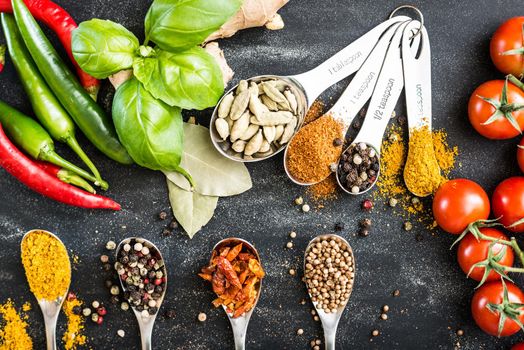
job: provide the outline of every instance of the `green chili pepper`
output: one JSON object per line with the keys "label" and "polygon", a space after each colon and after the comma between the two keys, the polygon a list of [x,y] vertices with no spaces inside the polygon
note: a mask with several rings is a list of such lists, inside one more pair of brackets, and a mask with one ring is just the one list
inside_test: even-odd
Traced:
{"label": "green chili pepper", "polygon": [[35,159],[49,162],[75,173],[93,182],[98,185],[103,189],[108,189],[108,184],[104,181],[100,182],[91,174],[64,159],[55,152],[54,143],[52,139],[42,126],[33,119],[27,116],[3,102],[0,100],[0,122],[11,137],[12,141],[19,146]]}
{"label": "green chili pepper", "polygon": [[41,123],[54,139],[67,144],[82,160],[88,167],[99,182],[103,182],[99,172],[95,166],[82,149],[75,136],[75,124],[63,108],[50,89],[39,72],[26,48],[18,30],[14,17],[11,14],[1,13],[1,19],[11,59],[17,71],[23,86],[29,98],[35,114]]}
{"label": "green chili pepper", "polygon": [[13,0],[12,5],[17,25],[28,50],[45,80],[60,102],[89,140],[102,152],[114,160],[123,164],[130,164],[134,162],[119,141],[113,125],[111,121],[98,104],[94,101],[80,84],[51,44],[22,0]]}

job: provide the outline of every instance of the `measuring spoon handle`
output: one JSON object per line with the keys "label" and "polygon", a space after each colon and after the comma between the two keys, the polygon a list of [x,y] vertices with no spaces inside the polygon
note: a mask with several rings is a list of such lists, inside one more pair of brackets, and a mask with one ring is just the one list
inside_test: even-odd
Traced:
{"label": "measuring spoon handle", "polygon": [[404,86],[400,44],[404,30],[408,22],[407,22],[398,27],[390,44],[368,108],[363,125],[354,142],[357,143],[363,142],[374,147],[377,152],[380,153],[382,139],[392,113],[397,103]]}
{"label": "measuring spoon handle", "polygon": [[362,66],[351,81],[349,85],[334,105],[327,114],[330,114],[344,125],[343,134],[345,135],[353,120],[358,113],[364,106],[371,97],[383,64],[391,40],[401,23],[396,23],[388,28],[382,36]]}
{"label": "measuring spoon handle", "polygon": [[329,87],[357,71],[362,65],[376,44],[383,33],[393,24],[410,20],[408,16],[396,16],[383,22],[353,42],[336,54],[314,69],[302,74],[296,75],[291,77],[299,83],[303,88],[307,98],[308,105],[311,105],[318,96]]}
{"label": "measuring spoon handle", "polygon": [[429,38],[426,28],[422,26],[419,21],[412,21],[405,29],[406,34],[410,30],[420,28],[420,42],[415,52],[409,49],[409,45],[410,35],[404,35],[402,42],[402,58],[404,69],[405,92],[408,123],[410,129],[417,128],[427,125],[431,129],[432,110],[431,91],[431,54]]}

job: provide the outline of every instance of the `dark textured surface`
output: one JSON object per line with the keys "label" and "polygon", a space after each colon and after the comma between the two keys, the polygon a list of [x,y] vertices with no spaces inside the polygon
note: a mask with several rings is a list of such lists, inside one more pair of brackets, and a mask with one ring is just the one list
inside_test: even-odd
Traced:
{"label": "dark textured surface", "polygon": [[[343,221],[347,227],[342,233],[352,243],[357,263],[356,286],[339,328],[338,343],[343,349],[451,349],[458,340],[464,349],[500,349],[524,338],[520,335],[501,340],[482,334],[470,317],[469,304],[475,284],[465,279],[455,260],[455,252],[448,249],[454,237],[443,234],[432,236],[419,225],[410,234],[402,230],[403,220],[381,206],[372,214],[374,229],[368,238],[357,238],[353,233],[364,214],[359,209],[359,199],[343,196],[323,209],[305,214],[292,205],[292,200],[304,191],[286,179],[280,157],[250,166],[254,188],[241,196],[220,200],[213,220],[191,241],[180,233],[166,239],[159,234],[167,223],[156,220],[159,211],[170,209],[163,175],[139,168],[119,166],[87,147],[112,187],[107,194],[120,202],[124,209],[117,213],[87,211],[63,206],[31,192],[4,171],[0,170],[0,260],[0,302],[10,297],[20,302],[31,299],[19,257],[19,242],[24,232],[35,227],[56,232],[80,259],[73,276],[72,290],[88,301],[109,299],[104,285],[105,275],[99,261],[107,239],[120,240],[129,235],[141,235],[158,244],[168,262],[169,292],[162,310],[175,309],[176,317],[170,321],[159,316],[154,333],[154,344],[157,349],[233,349],[232,336],[225,314],[211,308],[212,292],[195,274],[206,261],[215,241],[235,234],[256,244],[268,274],[261,299],[251,322],[247,342],[250,349],[308,349],[310,339],[322,335],[321,327],[309,314],[311,306],[298,304],[307,295],[299,278],[287,275],[289,267],[299,268],[305,246],[314,235],[333,231],[334,222]],[[461,166],[452,175],[474,179],[490,191],[504,178],[517,173],[514,141],[494,142],[483,139],[473,131],[467,120],[466,107],[469,94],[480,82],[503,75],[496,72],[489,59],[488,48],[490,36],[501,22],[522,10],[522,1],[428,1],[416,2],[424,12],[433,50],[433,77],[434,125],[448,129],[451,143],[459,145]],[[249,30],[221,43],[238,79],[264,73],[291,74],[311,69],[384,19],[398,1],[293,0],[281,12],[286,24],[285,30],[273,32],[262,29]],[[139,0],[94,0],[74,1],[60,0],[61,4],[80,21],[96,17],[116,20],[143,38],[143,17],[151,1]],[[111,306],[105,324],[98,327],[89,322],[86,332],[94,349],[139,348],[138,330],[133,316]],[[2,99],[29,113],[28,103],[8,59],[6,70],[0,77]],[[37,349],[44,348],[44,327],[36,308],[30,314],[30,331]],[[291,229],[298,233],[293,250],[284,250]],[[385,304],[390,305],[389,320],[379,321],[380,309]],[[208,321],[200,324],[196,319],[198,312],[207,312]],[[382,334],[370,341],[370,332],[378,328]],[[115,334],[119,328],[127,332],[123,340]],[[466,334],[459,339],[454,333],[460,327]],[[59,338],[63,333],[65,320],[61,316]],[[396,299],[390,295],[396,288],[402,292]],[[304,328],[304,335],[296,336],[297,328]],[[419,242],[414,238],[417,233],[424,238]],[[63,154],[70,156],[68,151],[60,147]],[[336,96],[341,86],[331,94]]]}

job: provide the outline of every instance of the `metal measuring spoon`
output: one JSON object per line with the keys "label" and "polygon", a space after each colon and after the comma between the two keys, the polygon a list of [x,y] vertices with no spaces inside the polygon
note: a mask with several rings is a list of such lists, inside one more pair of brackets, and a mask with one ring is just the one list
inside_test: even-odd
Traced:
{"label": "metal measuring spoon", "polygon": [[[259,282],[257,285],[257,298],[251,309],[242,315],[236,318],[232,318],[233,314],[227,312],[227,308],[223,304],[223,308],[227,315],[231,325],[234,337],[235,350],[245,350],[245,343],[248,325],[251,317],[260,297],[260,293],[262,285],[262,278]],[[251,251],[260,263],[262,266],[259,254],[253,245],[247,241],[242,239],[232,237],[234,238],[227,238],[220,241],[213,247],[212,251],[217,251],[223,246],[233,246],[242,243],[244,247]],[[213,253],[210,262],[211,264],[213,257]]]}
{"label": "metal measuring spoon", "polygon": [[[327,313],[317,307],[318,302],[312,302],[321,321],[324,333],[325,342],[326,346],[326,350],[334,350],[335,348],[336,334],[339,322],[351,295],[345,300],[343,305],[339,306],[336,312],[332,313]],[[356,263],[352,248],[348,242],[341,236],[334,234],[325,234],[316,237],[310,241],[305,251],[304,258],[304,273],[306,270],[306,259],[313,245],[319,242],[323,239],[328,239],[332,238],[338,240],[347,247],[352,257],[353,265],[353,271],[354,275],[352,279],[350,293],[352,292],[354,284],[356,272]],[[311,300],[312,296],[308,290],[308,294]]]}
{"label": "metal measuring spoon", "polygon": [[[412,130],[426,126],[431,133],[432,121],[431,78],[431,54],[429,38],[426,28],[422,26],[420,32],[421,39],[420,48],[415,54],[405,48],[404,43],[408,40],[407,36],[403,38],[402,49],[404,72],[406,103],[407,115],[410,138],[412,134]],[[440,175],[440,171],[433,146],[428,151],[424,160],[431,162],[433,166],[428,168],[435,169],[435,176]],[[409,149],[404,171],[404,179],[406,179],[406,173],[417,166],[413,162],[413,150]],[[412,187],[410,183],[405,181],[406,186],[411,193],[419,197],[424,197],[430,195],[431,191],[427,193],[417,193]],[[411,27],[417,24],[410,24]]]}
{"label": "metal measuring spoon", "polygon": [[[45,324],[46,338],[47,350],[57,350],[56,339],[56,326],[58,317],[63,304],[68,294],[69,286],[68,287],[64,294],[55,300],[51,301],[40,299],[37,300],[43,315]],[[23,236],[21,243],[21,248],[23,251],[23,241],[31,234],[38,232],[42,232],[50,236],[62,245],[67,254],[67,250],[63,242],[54,234],[48,231],[38,229],[29,231]],[[68,262],[70,265],[69,255],[68,257]],[[69,270],[71,271],[71,266],[69,266]]]}
{"label": "metal measuring spoon", "polygon": [[[346,89],[331,109],[319,118],[333,118],[342,125],[341,134],[343,140],[355,117],[371,97],[386,55],[390,43],[397,29],[403,22],[392,24],[386,31],[385,31],[371,52]],[[287,157],[289,148],[286,148],[284,155],[284,168],[287,175],[293,182],[299,185],[311,185],[323,181],[325,178],[315,182],[305,183],[295,179],[289,171],[287,164]],[[293,139],[288,142],[291,143]]]}
{"label": "metal measuring spoon", "polygon": [[[125,239],[118,244],[115,254],[116,261],[118,261],[119,254],[125,244],[127,244],[134,240],[142,244],[150,249],[150,252],[154,252],[156,257],[164,262],[163,270],[165,279],[165,287],[160,298],[157,301],[157,312],[153,315],[148,315],[148,317],[143,317],[140,311],[137,311],[135,306],[130,303],[132,309],[138,322],[141,336],[142,350],[152,350],[152,333],[155,321],[166,293],[167,287],[167,271],[165,266],[165,262],[159,249],[151,241],[138,237],[131,237]],[[118,277],[123,291],[127,291],[126,284],[119,275]]]}
{"label": "metal measuring spoon", "polygon": [[[329,87],[357,71],[362,65],[383,33],[392,25],[409,20],[411,18],[404,16],[395,16],[378,25],[317,67],[307,72],[301,74],[289,76],[265,75],[253,77],[246,81],[258,83],[258,82],[275,79],[283,80],[289,87],[297,99],[299,121],[295,129],[295,133],[301,128],[306,113],[319,95]],[[215,122],[218,117],[218,109],[224,97],[237,88],[238,84],[225,93],[222,98],[218,103],[213,112],[210,123],[210,135],[215,148],[224,156],[230,159],[241,162],[255,162],[267,159],[282,151],[289,143],[282,145],[274,152],[265,157],[249,159],[244,159],[235,155],[233,151],[229,149],[225,150],[222,146],[225,141],[219,136],[215,126]]]}
{"label": "metal measuring spoon", "polygon": [[[362,127],[352,144],[343,153],[347,152],[357,145],[363,144],[374,149],[378,160],[379,169],[376,174],[375,178],[368,188],[360,192],[354,193],[345,187],[340,178],[341,161],[339,161],[336,175],[339,186],[347,193],[354,195],[359,195],[365,193],[374,187],[380,174],[380,156],[382,140],[386,129],[404,86],[403,69],[401,55],[401,45],[402,37],[411,33],[411,29],[405,30],[410,22],[406,22],[397,28],[394,36],[390,44],[371,99]],[[410,21],[420,23],[418,21]]]}

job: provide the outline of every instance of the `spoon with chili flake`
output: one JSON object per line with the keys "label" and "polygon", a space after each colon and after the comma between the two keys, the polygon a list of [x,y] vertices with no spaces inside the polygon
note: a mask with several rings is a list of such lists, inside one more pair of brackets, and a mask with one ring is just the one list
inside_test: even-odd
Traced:
{"label": "spoon with chili flake", "polygon": [[[251,309],[240,316],[235,318],[232,312],[228,312],[227,308],[223,304],[223,308],[227,315],[231,324],[234,336],[235,350],[245,350],[245,343],[248,325],[251,317],[260,297],[260,293],[262,285],[262,278],[259,282],[256,286],[257,292],[257,298]],[[234,238],[227,238],[220,241],[215,245],[212,251],[217,253],[221,247],[225,246],[232,247],[242,242],[244,248],[251,252],[260,263],[260,257],[258,252],[252,244],[242,239],[232,237]],[[209,263],[212,263],[213,253]]]}
{"label": "spoon with chili flake", "polygon": [[[155,300],[156,313],[151,314],[146,310],[138,311],[136,306],[132,302],[130,297],[129,303],[137,319],[139,325],[141,337],[142,350],[152,350],[152,332],[157,315],[165,296],[167,288],[167,272],[164,264],[164,260],[158,248],[151,242],[143,238],[135,237],[130,237],[121,241],[117,247],[115,254],[117,262],[115,264],[115,268],[119,263],[122,264],[119,259],[121,255],[121,250],[135,252],[138,254],[147,255],[142,253],[142,249],[146,248],[159,266],[158,270],[163,272],[162,281],[163,289],[160,297]],[[127,276],[126,273],[121,274],[117,269],[121,286],[124,292],[128,291],[128,284],[123,277],[132,278],[132,276]],[[139,252],[135,249],[138,248],[137,244],[140,244],[142,248]],[[139,279],[143,282],[143,279]]]}
{"label": "spoon with chili flake", "polygon": [[[312,264],[308,260],[309,253],[318,248],[317,244],[324,245],[324,242],[328,242],[326,246],[331,244],[331,248],[335,245],[342,246],[345,248],[345,252],[348,252],[351,263],[350,267],[351,271],[351,276],[349,279],[349,289],[347,297],[338,307],[335,312],[326,312],[322,309],[317,301],[313,301],[314,297],[311,293],[307,284],[308,280],[305,279],[309,296],[321,321],[323,328],[326,347],[326,350],[335,350],[336,334],[338,325],[352,292],[355,278],[355,260],[352,249],[348,242],[340,236],[335,234],[324,234],[316,237],[310,241],[305,251],[304,258],[304,275],[306,275],[307,265]],[[332,276],[339,281],[344,276],[340,277]],[[333,244],[330,242],[336,242]]]}
{"label": "spoon with chili flake", "polygon": [[[37,300],[43,315],[45,326],[47,350],[57,350],[56,341],[56,326],[58,317],[63,304],[67,296],[69,288],[69,284],[63,295],[54,300],[50,301],[43,298]],[[43,233],[48,235],[54,239],[60,245],[61,245],[67,254],[67,250],[63,242],[54,234],[48,231],[38,229],[29,231],[24,235],[21,244],[22,257],[24,254],[24,242],[30,235],[34,234]],[[69,256],[67,255],[67,261],[69,265],[69,271],[71,271]],[[71,277],[69,275],[69,282],[71,281]]]}

